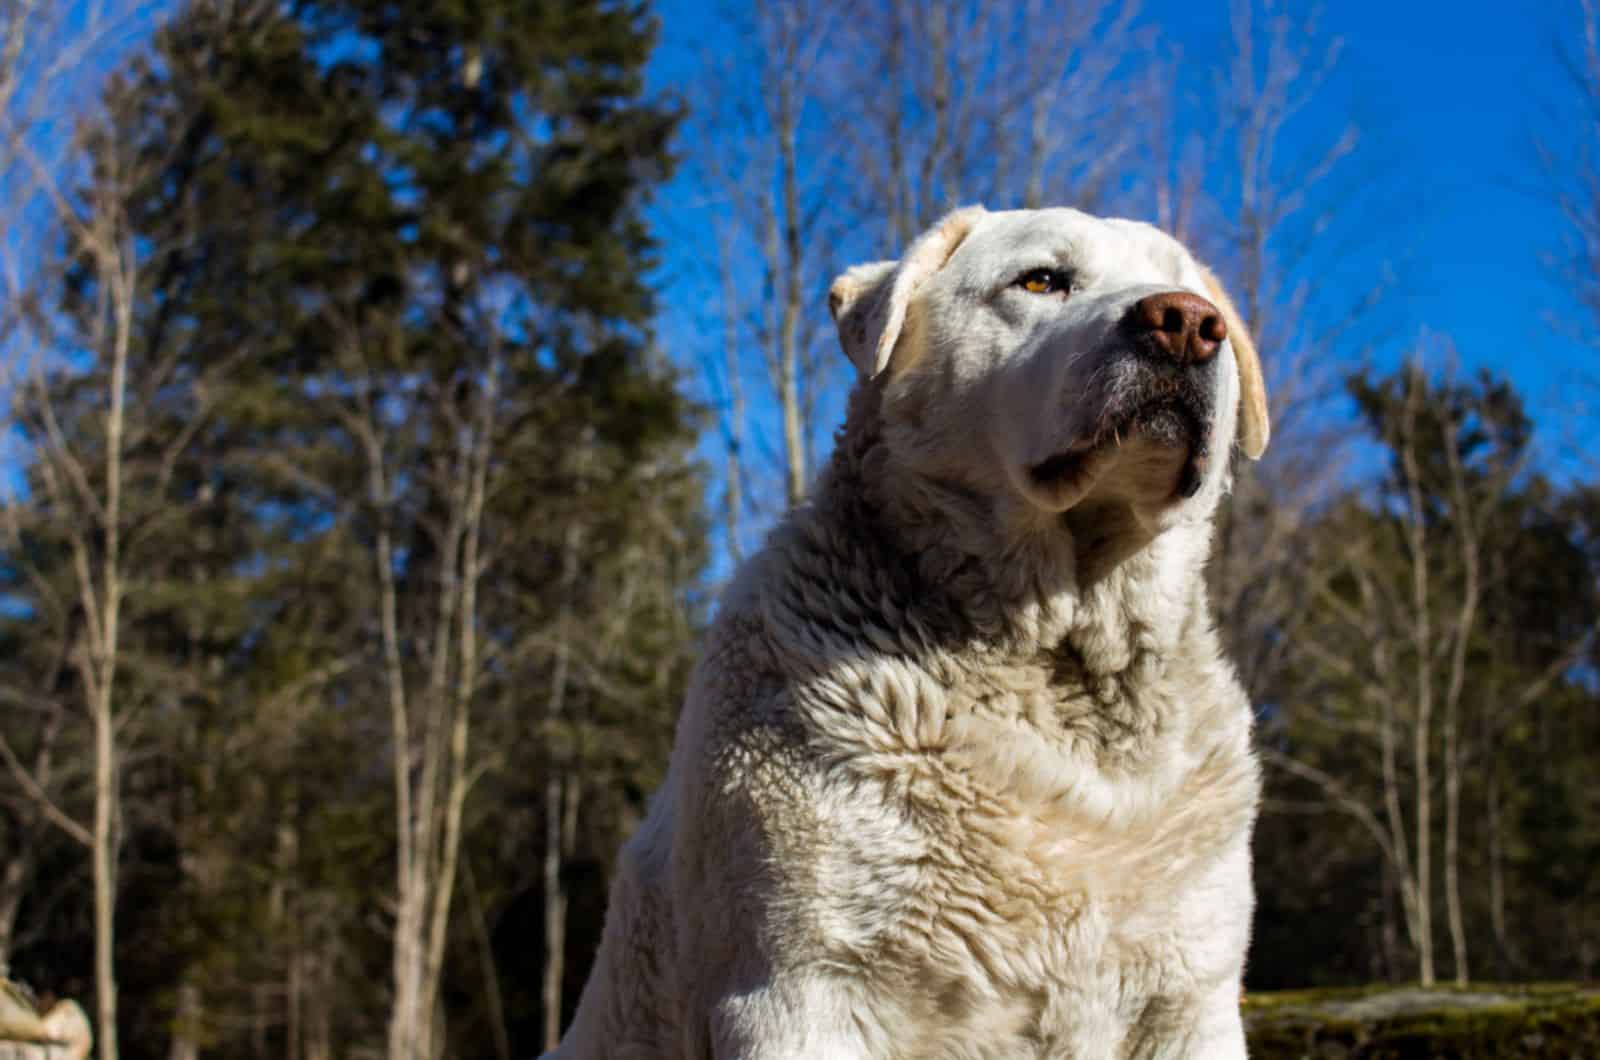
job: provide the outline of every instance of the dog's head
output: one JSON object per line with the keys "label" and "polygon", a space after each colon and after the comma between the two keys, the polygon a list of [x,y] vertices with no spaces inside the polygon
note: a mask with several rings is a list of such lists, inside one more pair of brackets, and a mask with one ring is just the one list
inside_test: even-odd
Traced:
{"label": "dog's head", "polygon": [[914,243],[901,261],[855,266],[833,282],[829,302],[843,345],[863,377],[882,389],[884,436],[897,466],[1002,502],[1000,507],[1044,517],[1103,504],[1125,508],[1148,533],[1208,514],[1225,486],[1229,453],[1235,444],[1253,460],[1266,448],[1270,429],[1259,361],[1241,320],[1214,277],[1172,238],[1144,223],[1090,216],[1070,209],[996,212],[970,207],[951,214]]}

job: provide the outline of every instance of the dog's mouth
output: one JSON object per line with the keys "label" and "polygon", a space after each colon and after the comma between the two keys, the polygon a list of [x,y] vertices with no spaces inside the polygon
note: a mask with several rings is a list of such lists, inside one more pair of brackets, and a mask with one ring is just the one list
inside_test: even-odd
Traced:
{"label": "dog's mouth", "polygon": [[1202,484],[1207,461],[1205,431],[1199,418],[1187,402],[1165,395],[1122,412],[1103,415],[1093,432],[1027,469],[1035,488],[1053,495],[1081,495],[1087,492],[1110,464],[1134,446],[1167,465],[1177,456],[1180,460],[1170,496],[1185,499],[1195,496]]}

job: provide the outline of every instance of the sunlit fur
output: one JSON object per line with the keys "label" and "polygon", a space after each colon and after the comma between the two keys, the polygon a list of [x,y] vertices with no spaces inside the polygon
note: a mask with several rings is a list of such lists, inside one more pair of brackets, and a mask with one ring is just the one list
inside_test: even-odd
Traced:
{"label": "sunlit fur", "polygon": [[[726,591],[684,707],[667,782],[620,858],[600,954],[559,1057],[708,1059],[1234,1058],[1245,1055],[1237,1001],[1252,907],[1248,841],[1260,791],[1247,702],[1212,628],[1202,582],[1213,511],[1225,491],[1241,386],[1232,343],[1216,359],[1203,442],[1213,451],[1193,497],[1173,497],[1173,470],[1191,454],[1154,443],[1115,445],[1065,494],[1029,481],[1026,468],[1085,439],[1121,386],[1114,326],[1129,304],[1151,290],[1207,291],[1201,269],[1175,241],[1145,226],[1062,211],[992,214],[971,208],[944,220],[896,263],[859,267],[838,281],[831,300],[842,343],[862,373],[833,456],[808,502],[789,515]],[[1041,264],[1071,268],[1082,286],[1064,298],[1001,288]]]}

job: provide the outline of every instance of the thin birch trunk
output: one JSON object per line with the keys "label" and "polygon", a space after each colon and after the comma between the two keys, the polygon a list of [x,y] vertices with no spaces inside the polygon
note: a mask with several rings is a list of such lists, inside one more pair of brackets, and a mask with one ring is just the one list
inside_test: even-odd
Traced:
{"label": "thin birch trunk", "polygon": [[[105,611],[101,621],[105,636],[96,654],[97,686],[92,708],[95,792],[92,831],[92,867],[95,934],[94,961],[96,988],[97,1035],[101,1060],[117,1060],[118,1046],[115,1030],[117,1014],[117,989],[114,969],[116,825],[118,805],[113,686],[116,675],[117,606],[112,602],[120,591],[115,563],[115,533],[108,530],[104,582]],[[120,427],[107,445],[114,453],[120,449]],[[114,525],[116,504],[108,503],[108,525]],[[120,419],[120,398],[113,416]]]}
{"label": "thin birch trunk", "polygon": [[[1398,722],[1392,696],[1381,687],[1375,691],[1379,715],[1380,763],[1382,778],[1385,821],[1408,935],[1413,947],[1420,947],[1416,878],[1412,870],[1406,824],[1401,802],[1401,786],[1398,770]],[[1381,637],[1375,642],[1374,659],[1380,678],[1388,677],[1391,671],[1387,644]],[[1367,581],[1362,581],[1362,595],[1368,606],[1375,606],[1375,597]]]}
{"label": "thin birch trunk", "polygon": [[[886,86],[892,100],[887,117],[887,127],[883,131],[887,146],[890,187],[890,218],[891,250],[897,253],[909,244],[914,235],[913,199],[907,172],[906,129],[903,95],[899,86],[892,81]],[[886,70],[896,71],[904,68],[904,44],[907,19],[901,2],[894,0],[890,5],[889,16],[891,20],[885,54]]]}
{"label": "thin birch trunk", "polygon": [[1507,927],[1502,828],[1502,813],[1500,797],[1500,771],[1497,764],[1490,763],[1486,797],[1486,819],[1488,834],[1489,885],[1491,927],[1499,958],[1499,978],[1508,978],[1511,970],[1520,964],[1520,958]]}
{"label": "thin birch trunk", "polygon": [[202,997],[198,985],[189,974],[177,989],[176,1029],[172,1036],[168,1054],[169,1060],[198,1060],[199,1050],[196,1032],[203,1017],[202,1008]]}
{"label": "thin birch trunk", "polygon": [[1392,982],[1396,977],[1398,943],[1394,914],[1394,895],[1395,887],[1393,867],[1386,863],[1383,870],[1383,885],[1381,893],[1382,919],[1381,933],[1384,979]]}
{"label": "thin birch trunk", "polygon": [[[787,70],[779,72],[776,129],[782,203],[780,272],[782,277],[782,300],[779,341],[779,396],[782,413],[786,462],[785,487],[787,504],[792,507],[804,498],[806,486],[806,430],[799,389],[799,324],[802,311],[800,277],[803,261],[798,212],[798,192],[797,123],[794,75]],[[792,60],[795,46],[797,12],[786,7],[783,14],[785,46]]]}
{"label": "thin birch trunk", "polygon": [[333,1060],[332,1006],[334,1001],[328,970],[331,961],[325,952],[314,956],[308,953],[305,979],[308,985],[306,996],[308,1004],[306,1019],[305,1060]]}
{"label": "thin birch trunk", "polygon": [[373,556],[379,585],[379,602],[384,678],[390,714],[392,750],[392,773],[396,806],[396,920],[392,943],[391,972],[394,995],[388,1029],[388,1060],[412,1060],[420,1026],[420,965],[418,923],[421,912],[421,896],[416,891],[412,779],[411,730],[399,636],[397,592],[395,580],[391,496],[382,445],[370,418],[364,436],[367,449],[369,502],[373,505],[378,525]]}
{"label": "thin birch trunk", "polygon": [[30,844],[0,867],[0,978],[5,974],[14,944],[18,912],[27,882],[33,872],[33,858]]}
{"label": "thin birch trunk", "polygon": [[285,994],[285,1060],[301,1060],[304,1046],[304,1020],[303,1016],[305,985],[304,968],[305,959],[301,949],[300,940],[296,937],[287,965],[284,984]]}
{"label": "thin birch trunk", "polygon": [[481,543],[488,475],[498,395],[498,362],[489,366],[479,397],[479,407],[467,455],[468,481],[461,520],[459,594],[456,635],[456,680],[452,698],[443,827],[440,850],[435,862],[432,884],[432,904],[422,998],[430,1014],[437,1006],[449,926],[449,915],[458,867],[465,805],[469,787],[468,758],[472,701],[478,678],[477,599],[483,566]]}
{"label": "thin birch trunk", "polygon": [[1459,879],[1461,766],[1458,733],[1458,710],[1454,698],[1447,699],[1443,730],[1443,762],[1445,770],[1445,826],[1443,864],[1447,920],[1452,946],[1454,981],[1457,986],[1466,986],[1469,981],[1468,953]]}
{"label": "thin birch trunk", "polygon": [[[294,882],[298,877],[299,834],[294,818],[298,800],[297,785],[291,776],[289,788],[285,793],[276,831],[274,866],[276,878],[269,897],[269,920],[275,937],[285,940],[286,948],[283,983],[284,1053],[286,1060],[301,1060],[302,1032],[304,938]],[[264,1026],[259,1033],[259,1055],[266,1056],[266,1032]],[[271,999],[263,997],[258,1005],[262,1011],[267,1010]]]}
{"label": "thin birch trunk", "polygon": [[1431,900],[1432,778],[1431,729],[1433,708],[1432,643],[1428,545],[1421,476],[1417,453],[1417,421],[1424,389],[1420,365],[1413,365],[1403,417],[1400,451],[1408,500],[1406,535],[1411,566],[1412,644],[1415,657],[1415,714],[1413,739],[1416,863],[1416,908],[1419,978],[1423,987],[1435,984]]}
{"label": "thin birch trunk", "polygon": [[[110,150],[102,157],[82,208],[59,180],[61,172],[36,153],[35,133],[58,119],[62,128],[73,128],[77,115],[55,103],[65,80],[79,76],[105,26],[104,12],[95,6],[73,5],[71,17],[57,17],[69,5],[29,0],[9,11],[0,52],[0,170],[29,178],[16,186],[8,217],[14,223],[35,209],[64,229],[92,261],[97,299],[88,349],[97,358],[109,358],[108,407],[105,415],[104,492],[97,497],[84,467],[56,423],[41,364],[31,383],[50,431],[41,448],[41,469],[46,476],[58,469],[68,481],[46,485],[59,501],[70,494],[73,524],[65,527],[73,560],[76,589],[86,629],[74,653],[92,733],[93,808],[89,828],[60,812],[35,777],[23,783],[47,819],[88,848],[91,868],[96,1036],[101,1060],[117,1060],[119,1053],[115,959],[116,902],[121,809],[116,683],[119,671],[120,613],[125,577],[121,535],[126,402],[138,260],[127,230],[124,198],[127,159]],[[99,563],[93,562],[89,545],[98,532]],[[28,55],[49,57],[42,65],[28,66]],[[51,137],[78,149],[82,141]],[[59,229],[44,223],[33,227],[53,233]],[[16,283],[7,283],[8,293],[19,295]]]}
{"label": "thin birch trunk", "polygon": [[542,881],[544,892],[545,955],[542,984],[542,1007],[545,1051],[553,1050],[559,1045],[562,1030],[564,959],[565,955],[567,898],[561,877],[563,838],[562,790],[563,780],[561,771],[552,767],[545,784],[545,847],[542,863]]}
{"label": "thin birch trunk", "polygon": [[469,920],[479,952],[485,1002],[488,1009],[488,1019],[494,1042],[496,1060],[513,1060],[501,988],[494,955],[492,941],[487,925],[483,899],[476,884],[469,859],[463,866],[467,902],[471,912]]}
{"label": "thin birch trunk", "polygon": [[922,161],[917,226],[921,228],[931,224],[943,204],[937,201],[935,187],[942,186],[940,167],[948,150],[952,135],[951,123],[952,91],[950,80],[953,46],[949,38],[948,5],[946,0],[937,0],[926,9],[927,28],[932,80],[929,103],[933,124],[931,144]]}
{"label": "thin birch trunk", "polygon": [[[545,785],[545,847],[542,865],[544,902],[545,956],[542,991],[545,1050],[559,1046],[563,1011],[563,981],[565,966],[567,895],[561,875],[563,856],[569,841],[565,836],[564,792],[572,771],[552,761]],[[574,518],[564,535],[556,645],[546,717],[554,724],[563,717],[570,662],[571,591],[576,579],[578,554],[582,535],[580,523]]]}
{"label": "thin birch trunk", "polygon": [[1459,704],[1464,690],[1467,668],[1467,652],[1476,620],[1480,590],[1480,563],[1477,512],[1467,489],[1465,470],[1462,466],[1457,428],[1452,420],[1446,431],[1445,453],[1449,467],[1457,536],[1464,570],[1462,598],[1453,635],[1450,677],[1446,691],[1443,739],[1446,807],[1444,869],[1447,919],[1451,936],[1455,985],[1466,987],[1470,976],[1459,876],[1460,842],[1461,761]]}
{"label": "thin birch trunk", "polygon": [[409,973],[415,977],[415,1030],[412,1046],[425,1060],[437,1054],[437,1038],[435,992],[430,974],[433,946],[431,930],[440,889],[445,847],[448,796],[440,786],[450,784],[448,747],[453,735],[449,686],[450,663],[462,590],[459,561],[465,530],[466,460],[457,460],[451,480],[458,485],[449,498],[446,525],[439,551],[437,576],[438,590],[427,681],[419,701],[420,771],[415,784],[411,874],[413,878],[412,901],[416,904],[409,926],[416,936],[405,946],[417,966]]}
{"label": "thin birch trunk", "polygon": [[724,515],[729,555],[735,566],[743,559],[739,533],[743,508],[742,484],[745,429],[745,404],[742,378],[740,373],[738,326],[736,308],[739,304],[733,269],[731,242],[725,230],[719,233],[720,264],[724,322],[722,372],[726,381]]}
{"label": "thin birch trunk", "polygon": [[124,419],[133,307],[132,252],[120,239],[120,204],[103,195],[98,204],[102,224],[99,257],[111,298],[113,315],[112,364],[106,434],[104,528],[98,635],[93,638],[94,664],[93,708],[95,793],[92,849],[95,928],[95,968],[100,1060],[118,1060],[117,991],[114,963],[117,833],[120,804],[114,705],[120,643],[120,605],[123,592],[120,537]]}
{"label": "thin birch trunk", "polygon": [[438,581],[426,682],[417,697],[407,695],[401,654],[392,516],[394,502],[379,427],[370,403],[357,427],[368,451],[369,498],[379,516],[375,555],[378,568],[385,681],[390,703],[397,827],[396,909],[392,964],[394,995],[388,1038],[389,1060],[426,1060],[437,1054],[443,1034],[438,1003],[469,777],[471,699],[477,679],[477,589],[481,573],[481,535],[498,366],[491,365],[472,426],[463,430],[448,474],[451,485],[446,524],[439,542]]}

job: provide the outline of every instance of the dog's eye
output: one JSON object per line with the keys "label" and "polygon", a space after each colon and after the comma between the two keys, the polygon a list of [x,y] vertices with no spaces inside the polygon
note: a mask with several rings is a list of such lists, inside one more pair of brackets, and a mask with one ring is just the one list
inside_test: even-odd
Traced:
{"label": "dog's eye", "polygon": [[1038,268],[1026,272],[1015,281],[1015,285],[1033,294],[1044,294],[1065,293],[1070,291],[1072,284],[1070,274],[1062,270],[1053,268]]}

